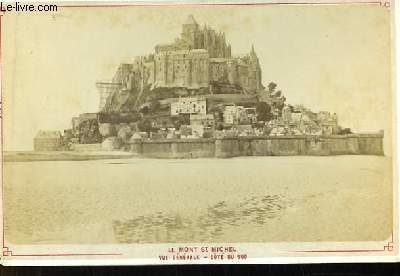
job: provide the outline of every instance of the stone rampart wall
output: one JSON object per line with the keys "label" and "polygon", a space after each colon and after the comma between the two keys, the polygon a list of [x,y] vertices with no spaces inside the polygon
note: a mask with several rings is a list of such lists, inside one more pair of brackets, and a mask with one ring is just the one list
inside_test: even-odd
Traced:
{"label": "stone rampart wall", "polygon": [[383,155],[383,134],[363,134],[320,136],[281,136],[249,137],[237,137],[217,139],[212,138],[208,139],[177,139],[155,140],[139,140],[128,143],[130,151],[139,155],[151,157],[166,158],[189,158],[212,157],[225,158],[239,156],[283,156],[306,155]]}

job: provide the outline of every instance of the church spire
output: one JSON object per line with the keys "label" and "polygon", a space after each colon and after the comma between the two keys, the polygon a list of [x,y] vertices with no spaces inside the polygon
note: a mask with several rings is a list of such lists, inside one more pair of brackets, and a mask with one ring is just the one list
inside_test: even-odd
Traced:
{"label": "church spire", "polygon": [[197,22],[195,20],[193,15],[189,15],[187,18],[185,23],[183,24],[186,25],[197,25]]}
{"label": "church spire", "polygon": [[254,49],[254,45],[252,43],[250,54],[252,57],[257,57],[256,53]]}

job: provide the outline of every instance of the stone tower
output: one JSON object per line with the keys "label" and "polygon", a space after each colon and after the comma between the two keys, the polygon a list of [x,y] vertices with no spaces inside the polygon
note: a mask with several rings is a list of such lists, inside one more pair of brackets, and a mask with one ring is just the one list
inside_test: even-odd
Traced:
{"label": "stone tower", "polygon": [[260,67],[258,58],[253,45],[252,45],[250,53],[250,65],[248,69],[249,83],[249,88],[252,90],[258,90],[262,87],[261,80],[261,67]]}
{"label": "stone tower", "polygon": [[186,21],[183,25],[182,28],[182,32],[181,36],[184,41],[193,49],[197,49],[198,35],[199,25],[198,25],[193,16],[194,15],[189,15]]}

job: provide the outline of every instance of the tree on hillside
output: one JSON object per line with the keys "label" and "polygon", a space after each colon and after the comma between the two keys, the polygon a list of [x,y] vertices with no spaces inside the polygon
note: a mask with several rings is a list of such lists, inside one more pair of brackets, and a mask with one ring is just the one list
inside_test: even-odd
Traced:
{"label": "tree on hillside", "polygon": [[272,120],[273,116],[272,112],[271,111],[271,107],[268,103],[264,102],[261,102],[257,103],[256,107],[257,121],[268,121]]}
{"label": "tree on hillside", "polygon": [[142,120],[138,123],[138,127],[140,131],[150,133],[152,130],[152,125],[150,120],[148,119],[144,119]]}
{"label": "tree on hillside", "polygon": [[180,129],[181,125],[189,125],[190,123],[190,117],[188,116],[183,115],[179,115],[179,116],[173,118],[173,124],[176,130]]}
{"label": "tree on hillside", "polygon": [[271,93],[273,93],[275,90],[277,86],[277,84],[273,82],[270,82],[268,85],[268,91]]}
{"label": "tree on hillside", "polygon": [[149,114],[150,110],[149,106],[145,105],[146,106],[142,106],[139,111],[141,113],[145,115]]}
{"label": "tree on hillside", "polygon": [[281,90],[279,90],[275,93],[274,94],[273,96],[276,97],[281,97],[282,93]]}
{"label": "tree on hillside", "polygon": [[155,113],[159,111],[160,111],[160,106],[161,106],[159,101],[157,99],[153,99],[150,103],[150,112]]}

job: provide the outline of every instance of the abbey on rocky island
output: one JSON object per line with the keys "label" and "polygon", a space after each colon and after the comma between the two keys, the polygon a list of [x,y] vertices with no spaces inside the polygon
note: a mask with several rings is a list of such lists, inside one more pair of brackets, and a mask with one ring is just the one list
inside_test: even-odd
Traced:
{"label": "abbey on rocky island", "polygon": [[120,65],[113,78],[111,83],[97,83],[100,91],[100,111],[106,104],[107,98],[116,90],[135,91],[139,93],[136,105],[138,104],[140,92],[149,89],[164,87],[184,87],[190,89],[208,88],[212,94],[213,85],[227,85],[235,89],[230,89],[230,93],[249,94],[254,94],[257,90],[262,89],[261,69],[257,55],[253,46],[248,54],[237,56],[231,55],[231,47],[226,41],[224,33],[216,31],[206,25],[201,27],[195,20],[191,14],[182,27],[181,37],[175,39],[173,43],[156,45],[154,53],[146,56],[135,57],[132,63],[124,63]]}

